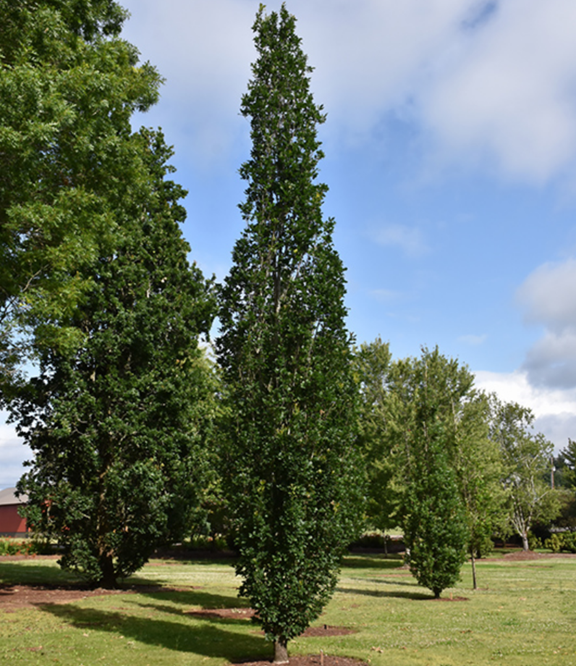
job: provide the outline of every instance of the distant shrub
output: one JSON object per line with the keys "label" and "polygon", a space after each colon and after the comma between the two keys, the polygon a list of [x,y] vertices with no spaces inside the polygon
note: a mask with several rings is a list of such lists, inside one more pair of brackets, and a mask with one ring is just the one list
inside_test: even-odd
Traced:
{"label": "distant shrub", "polygon": [[553,533],[550,538],[545,541],[545,547],[551,550],[555,553],[558,553],[564,551],[574,553],[576,553],[576,532],[566,532],[562,533]]}
{"label": "distant shrub", "polygon": [[576,532],[567,532],[563,534],[563,550],[565,550],[572,553],[576,553]]}
{"label": "distant shrub", "polygon": [[557,553],[561,551],[562,547],[562,542],[561,535],[554,533],[551,537],[546,540],[544,544],[545,548],[552,550],[552,552]]}
{"label": "distant shrub", "polygon": [[543,546],[543,544],[540,538],[539,538],[531,532],[529,532],[528,535],[528,542],[529,548],[531,551],[535,551],[537,549],[541,549]]}
{"label": "distant shrub", "polygon": [[37,544],[32,541],[17,541],[6,539],[0,539],[0,555],[29,555],[36,554],[38,551]]}

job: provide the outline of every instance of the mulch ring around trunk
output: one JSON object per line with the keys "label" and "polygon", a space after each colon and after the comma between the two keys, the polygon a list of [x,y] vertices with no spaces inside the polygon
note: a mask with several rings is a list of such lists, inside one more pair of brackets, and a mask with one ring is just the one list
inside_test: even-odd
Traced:
{"label": "mulch ring around trunk", "polygon": [[[366,662],[351,658],[325,655],[314,655],[294,656],[289,658],[289,666],[367,666]],[[224,608],[214,609],[204,608],[206,609],[184,611],[185,614],[192,615],[196,617],[227,619],[231,618],[236,619],[243,618],[250,619],[256,614],[252,608]],[[355,630],[345,627],[326,625],[308,627],[301,637],[316,637],[345,635],[355,633]],[[240,662],[238,666],[271,666],[272,660]]]}
{"label": "mulch ring around trunk", "polygon": [[[249,619],[255,616],[255,611],[250,608],[206,608],[197,610],[184,610],[184,614],[191,615],[197,617],[210,619],[214,618],[225,619]],[[355,633],[355,630],[340,626],[325,625],[308,627],[301,636],[304,637],[317,637],[346,635]]]}
{"label": "mulch ring around trunk", "polygon": [[[289,657],[289,666],[368,666],[367,663],[353,658],[333,656],[324,654],[325,655],[309,655]],[[262,661],[238,662],[233,666],[269,666],[274,662],[271,660],[266,660]]]}

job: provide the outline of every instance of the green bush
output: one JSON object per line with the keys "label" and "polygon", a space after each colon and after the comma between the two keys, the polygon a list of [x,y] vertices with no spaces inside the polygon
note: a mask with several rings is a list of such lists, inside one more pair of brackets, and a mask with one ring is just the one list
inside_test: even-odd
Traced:
{"label": "green bush", "polygon": [[29,555],[36,554],[38,551],[37,546],[35,542],[26,540],[24,541],[16,541],[8,539],[0,539],[0,555]]}
{"label": "green bush", "polygon": [[576,532],[567,532],[563,534],[563,549],[571,553],[576,553]]}
{"label": "green bush", "polygon": [[528,535],[528,542],[529,548],[531,551],[535,551],[537,549],[541,549],[543,546],[541,539],[539,538],[531,532],[529,532]]}
{"label": "green bush", "polygon": [[567,532],[563,533],[553,533],[550,538],[545,541],[545,547],[551,550],[555,553],[558,553],[562,551],[566,551],[572,553],[576,553],[576,532]]}

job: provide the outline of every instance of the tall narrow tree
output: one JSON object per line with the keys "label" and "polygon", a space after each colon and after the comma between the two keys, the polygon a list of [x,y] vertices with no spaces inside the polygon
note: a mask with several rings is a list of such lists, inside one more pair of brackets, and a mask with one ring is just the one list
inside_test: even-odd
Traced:
{"label": "tall narrow tree", "polygon": [[320,613],[334,588],[344,546],[354,537],[359,488],[355,480],[356,455],[354,451],[356,390],[351,371],[350,337],[344,323],[346,315],[344,269],[331,239],[335,221],[323,218],[321,207],[328,187],[315,182],[322,154],[316,128],[326,118],[311,96],[307,60],[295,31],[295,18],[283,7],[267,16],[262,5],[253,24],[258,58],[240,112],[251,119],[252,155],[239,171],[248,184],[245,201],[240,207],[246,226],[234,249],[232,269],[222,288],[220,309],[221,335],[216,345],[231,404],[225,476],[234,516],[240,557],[236,570],[243,579],[240,594],[249,597],[268,638],[275,643],[275,663],[287,662],[287,641],[300,634]]}

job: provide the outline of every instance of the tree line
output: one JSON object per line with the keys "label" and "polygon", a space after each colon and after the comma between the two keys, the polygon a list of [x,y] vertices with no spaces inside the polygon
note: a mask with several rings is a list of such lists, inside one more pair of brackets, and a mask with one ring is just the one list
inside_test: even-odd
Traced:
{"label": "tree line", "polygon": [[[95,585],[112,586],[141,567],[157,546],[184,539],[205,518],[207,505],[224,499],[239,555],[236,568],[243,581],[240,594],[249,598],[268,639],[274,643],[276,663],[287,662],[287,643],[317,618],[334,589],[343,551],[366,528],[403,527],[413,573],[437,595],[455,580],[465,556],[481,554],[494,530],[510,522],[526,542],[531,523],[556,509],[541,479],[551,445],[530,431],[531,412],[475,391],[469,370],[436,351],[423,350],[421,358],[392,361],[387,345],[378,340],[355,349],[346,325],[344,268],[332,241],[335,221],[322,215],[327,186],[317,181],[322,153],[316,130],[326,116],[309,91],[311,69],[287,7],[267,14],[261,5],[253,27],[257,56],[240,111],[250,122],[252,152],[239,171],[247,185],[240,213],[246,225],[234,248],[232,270],[221,285],[202,275],[181,232],[184,189],[172,180],[171,151],[159,129],[132,129],[133,115],[158,101],[161,76],[120,34],[127,13],[113,0],[0,0],[0,400],[34,455],[17,489],[29,497],[25,515],[36,532],[60,544],[62,566],[78,572]],[[564,452],[566,476],[574,484],[574,448]],[[216,316],[220,326],[213,359],[207,351]],[[22,370],[26,363],[34,364],[31,378]]]}
{"label": "tree line", "polygon": [[[395,527],[402,528],[409,555],[410,567],[419,582],[438,595],[458,579],[461,566],[467,555],[472,561],[474,588],[476,584],[475,559],[490,551],[493,536],[505,537],[515,532],[527,551],[532,528],[537,524],[548,525],[564,511],[566,523],[574,523],[574,465],[575,443],[569,439],[568,447],[554,460],[553,445],[533,429],[534,416],[530,410],[516,403],[507,403],[474,388],[474,377],[466,366],[433,350],[423,348],[420,357],[392,361],[388,344],[379,339],[362,345],[355,352],[355,370],[360,392],[359,444],[364,456],[368,481],[367,517],[373,526],[385,531]],[[562,465],[564,489],[555,490],[551,480],[554,464]]]}

